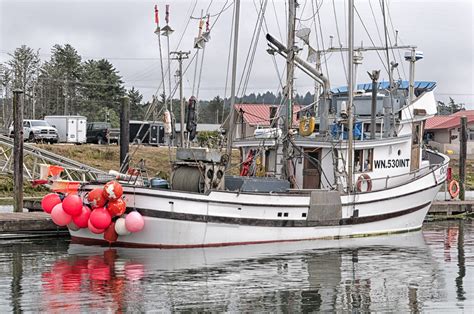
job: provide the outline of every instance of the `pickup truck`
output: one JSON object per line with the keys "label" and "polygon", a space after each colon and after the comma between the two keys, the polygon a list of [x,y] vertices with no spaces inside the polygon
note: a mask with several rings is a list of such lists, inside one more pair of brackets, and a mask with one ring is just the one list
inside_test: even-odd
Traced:
{"label": "pickup truck", "polygon": [[[41,120],[23,120],[24,139],[31,142],[41,142],[58,143],[58,133],[57,129],[49,125],[47,121]],[[13,123],[9,126],[9,136],[12,137],[14,136]]]}
{"label": "pickup truck", "polygon": [[119,130],[111,128],[111,124],[107,122],[92,122],[87,124],[87,143],[103,144],[114,143],[118,143],[118,138]]}

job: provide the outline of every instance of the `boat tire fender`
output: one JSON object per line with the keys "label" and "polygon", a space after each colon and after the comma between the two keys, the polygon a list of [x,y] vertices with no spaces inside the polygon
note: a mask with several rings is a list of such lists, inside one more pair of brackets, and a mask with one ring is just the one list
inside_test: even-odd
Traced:
{"label": "boat tire fender", "polygon": [[451,180],[449,184],[448,190],[451,197],[452,198],[454,199],[455,198],[459,195],[460,191],[460,186],[457,180]]}
{"label": "boat tire fender", "polygon": [[[360,192],[370,192],[372,189],[372,181],[369,175],[367,174],[361,174],[357,180],[356,185],[357,191]],[[364,187],[363,183],[365,183],[365,185]],[[365,190],[364,188],[366,186]]]}

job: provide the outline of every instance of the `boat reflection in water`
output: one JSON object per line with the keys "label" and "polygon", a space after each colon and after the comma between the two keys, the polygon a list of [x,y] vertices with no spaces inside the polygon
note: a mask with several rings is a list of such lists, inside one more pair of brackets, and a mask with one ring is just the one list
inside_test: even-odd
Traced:
{"label": "boat reflection in water", "polygon": [[423,302],[433,298],[442,298],[437,287],[443,284],[421,232],[398,235],[330,241],[313,241],[297,243],[232,247],[165,250],[150,249],[110,248],[72,244],[68,248],[69,257],[56,261],[49,271],[42,274],[43,292],[43,310],[65,309],[74,310],[148,311],[155,310],[273,311],[277,310],[306,311],[345,310],[395,310],[416,311],[423,308]]}

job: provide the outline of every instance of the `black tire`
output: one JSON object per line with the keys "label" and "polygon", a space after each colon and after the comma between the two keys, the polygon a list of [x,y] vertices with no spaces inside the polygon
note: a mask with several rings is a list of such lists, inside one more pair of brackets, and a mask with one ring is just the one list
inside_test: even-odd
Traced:
{"label": "black tire", "polygon": [[33,132],[30,132],[28,139],[29,142],[35,142],[35,140]]}
{"label": "black tire", "polygon": [[103,138],[101,137],[103,136],[99,136],[97,139],[97,144],[101,145],[105,144],[105,142]]}

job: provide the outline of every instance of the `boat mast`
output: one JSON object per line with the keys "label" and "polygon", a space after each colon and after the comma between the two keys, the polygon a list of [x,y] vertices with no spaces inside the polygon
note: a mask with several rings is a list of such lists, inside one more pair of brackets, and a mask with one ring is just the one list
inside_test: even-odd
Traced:
{"label": "boat mast", "polygon": [[294,70],[294,64],[295,56],[294,49],[295,27],[295,18],[296,0],[289,0],[288,25],[287,52],[286,64],[287,66],[287,80],[286,84],[287,102],[286,115],[285,113],[283,126],[284,130],[283,147],[282,151],[284,160],[282,170],[282,179],[290,179],[291,175],[288,168],[289,152],[288,150],[289,146],[289,138],[293,120],[293,92]]}
{"label": "boat mast", "polygon": [[226,167],[230,167],[231,162],[232,150],[232,143],[234,131],[234,115],[235,97],[236,75],[237,62],[238,42],[239,19],[240,7],[240,0],[235,0],[235,8],[234,31],[233,56],[232,66],[231,85],[231,97],[229,119],[229,130],[227,136],[227,154],[229,157],[229,162]]}
{"label": "boat mast", "polygon": [[348,147],[347,145],[348,153],[348,180],[347,184],[348,192],[352,192],[353,188],[353,116],[352,111],[353,103],[354,81],[353,71],[354,55],[354,0],[348,0],[348,12],[349,16],[348,25],[348,87],[348,105],[347,109],[348,121]]}

